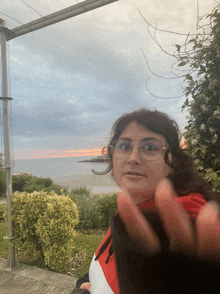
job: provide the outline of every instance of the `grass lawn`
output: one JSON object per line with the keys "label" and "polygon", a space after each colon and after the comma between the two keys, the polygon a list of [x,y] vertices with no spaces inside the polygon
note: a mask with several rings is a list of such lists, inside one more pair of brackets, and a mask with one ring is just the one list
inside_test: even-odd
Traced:
{"label": "grass lawn", "polygon": [[[103,239],[106,232],[106,230],[101,231],[99,230],[90,231],[85,234],[78,231],[77,235],[74,240],[74,250],[73,255],[74,259],[73,262],[69,263],[66,271],[61,273],[70,275],[79,278],[88,272],[89,272],[89,267],[93,256],[99,245]],[[7,228],[3,222],[0,222],[0,258],[8,258],[8,244],[7,240],[3,239],[4,235],[5,237]],[[46,266],[41,264],[37,261],[30,260],[27,256],[17,256],[19,261],[30,265],[34,265],[41,268],[50,269]]]}

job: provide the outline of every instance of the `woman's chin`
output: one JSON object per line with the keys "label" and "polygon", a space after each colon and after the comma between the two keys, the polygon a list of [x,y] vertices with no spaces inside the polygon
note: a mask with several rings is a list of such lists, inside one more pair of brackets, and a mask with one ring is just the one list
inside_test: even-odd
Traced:
{"label": "woman's chin", "polygon": [[144,188],[144,189],[139,188],[139,189],[136,187],[128,187],[130,186],[126,187],[127,192],[128,192],[136,204],[137,203],[138,203],[149,200],[149,199],[153,198],[154,192],[155,189],[148,189]]}

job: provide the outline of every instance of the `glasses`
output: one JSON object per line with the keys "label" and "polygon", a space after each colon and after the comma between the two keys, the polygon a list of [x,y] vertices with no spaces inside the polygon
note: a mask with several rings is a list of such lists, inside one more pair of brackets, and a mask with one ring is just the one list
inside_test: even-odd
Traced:
{"label": "glasses", "polygon": [[132,142],[131,140],[125,139],[121,139],[114,141],[110,147],[111,147],[111,152],[115,158],[120,159],[124,159],[132,152],[133,148],[133,144],[139,144],[139,151],[143,157],[144,158],[148,160],[158,160],[161,156],[163,153],[165,149],[169,149],[167,147],[162,145],[161,143],[157,142],[154,140],[144,140],[140,143],[136,142]]}

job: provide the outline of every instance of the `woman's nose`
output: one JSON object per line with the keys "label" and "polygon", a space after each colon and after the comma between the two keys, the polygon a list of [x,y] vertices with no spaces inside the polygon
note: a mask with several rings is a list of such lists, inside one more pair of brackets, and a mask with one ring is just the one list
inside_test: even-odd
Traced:
{"label": "woman's nose", "polygon": [[139,147],[136,143],[135,145],[132,149],[128,156],[128,163],[141,163],[141,155],[139,151]]}

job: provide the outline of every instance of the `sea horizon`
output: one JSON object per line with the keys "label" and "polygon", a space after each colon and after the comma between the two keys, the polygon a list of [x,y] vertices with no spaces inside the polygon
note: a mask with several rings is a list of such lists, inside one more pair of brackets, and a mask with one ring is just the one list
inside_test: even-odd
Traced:
{"label": "sea horizon", "polygon": [[48,177],[52,179],[55,184],[58,184],[70,190],[77,187],[85,187],[89,189],[93,194],[100,193],[114,193],[120,191],[116,184],[112,178],[110,173],[102,176],[96,175],[92,172],[92,168],[93,169],[98,172],[104,171],[108,166],[108,164],[104,162],[99,163],[93,162],[78,162],[78,161],[95,158],[98,156],[83,156],[81,157],[65,157],[47,158],[25,159],[19,159],[15,160],[14,168],[12,166],[12,173],[19,172],[30,172],[32,176],[42,177],[43,178]]}

